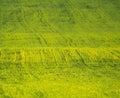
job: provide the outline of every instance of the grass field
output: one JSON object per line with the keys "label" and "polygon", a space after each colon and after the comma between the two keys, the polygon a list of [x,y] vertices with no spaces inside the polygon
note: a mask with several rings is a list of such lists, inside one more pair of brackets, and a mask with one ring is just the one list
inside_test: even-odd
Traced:
{"label": "grass field", "polygon": [[0,98],[120,98],[120,0],[0,0]]}

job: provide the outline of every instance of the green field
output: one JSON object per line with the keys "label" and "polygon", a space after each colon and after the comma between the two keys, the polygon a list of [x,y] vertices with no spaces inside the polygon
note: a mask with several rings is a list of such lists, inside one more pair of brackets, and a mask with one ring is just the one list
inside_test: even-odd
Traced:
{"label": "green field", "polygon": [[0,0],[0,98],[120,98],[120,0]]}

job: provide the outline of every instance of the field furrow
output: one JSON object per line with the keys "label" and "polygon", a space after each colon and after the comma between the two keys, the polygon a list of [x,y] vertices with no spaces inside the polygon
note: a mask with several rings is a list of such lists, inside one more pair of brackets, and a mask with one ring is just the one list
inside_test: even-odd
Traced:
{"label": "field furrow", "polygon": [[120,98],[120,0],[0,0],[0,98]]}

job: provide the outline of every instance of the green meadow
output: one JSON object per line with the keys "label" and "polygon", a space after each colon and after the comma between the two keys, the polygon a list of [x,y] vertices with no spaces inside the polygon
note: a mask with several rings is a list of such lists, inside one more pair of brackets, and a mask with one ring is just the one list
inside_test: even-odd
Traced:
{"label": "green meadow", "polygon": [[120,0],[0,0],[0,98],[120,98]]}

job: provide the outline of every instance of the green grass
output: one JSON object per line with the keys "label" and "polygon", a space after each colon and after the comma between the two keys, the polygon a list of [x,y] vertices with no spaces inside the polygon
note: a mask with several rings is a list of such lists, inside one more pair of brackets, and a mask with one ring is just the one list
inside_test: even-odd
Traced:
{"label": "green grass", "polygon": [[0,47],[17,47],[21,48],[20,47],[24,48],[31,47],[77,47],[82,48],[86,47],[93,48],[119,48],[120,44],[120,37],[119,39],[120,34],[118,33],[110,33],[106,32],[108,33],[74,33],[56,33],[1,33],[0,43]]}
{"label": "green grass", "polygon": [[82,98],[94,98],[99,97],[97,98],[106,97],[117,98],[119,97],[120,83],[119,84],[118,80],[120,77],[119,71],[120,71],[119,65],[120,63],[119,59],[120,57],[120,49],[118,48],[107,49],[99,48],[100,49],[92,48],[50,48],[46,47],[48,48],[27,48],[23,49],[17,48],[2,49],[0,50],[1,56],[0,61],[2,61],[0,66],[1,72],[1,85],[2,83],[1,90],[1,94],[3,97],[9,95],[7,96],[18,98],[22,97],[27,98],[31,97],[32,98],[36,97],[40,98],[42,98],[38,96],[50,97],[55,98],[53,97],[61,98],[65,97],[69,98],[73,98],[77,97]]}
{"label": "green grass", "polygon": [[22,33],[28,33],[33,32],[33,33],[37,32],[46,33],[54,33],[52,32],[59,33],[68,33],[72,32],[73,33],[84,32],[88,33],[89,32],[119,32],[120,21],[119,16],[120,18],[119,12],[120,14],[119,5],[120,4],[119,0],[113,0],[115,1],[109,0],[91,0],[87,1],[81,0],[69,0],[71,1],[63,0],[55,0],[57,1],[49,0],[51,1],[46,0],[42,1],[43,0],[29,0],[31,1],[25,0],[14,0],[16,1],[10,0],[2,0],[0,4],[0,9],[1,13],[0,18],[1,22],[0,29],[1,27],[1,32],[10,32],[15,33],[13,32]]}
{"label": "green grass", "polygon": [[120,0],[0,0],[0,98],[119,98],[120,96],[120,27],[120,9]]}

